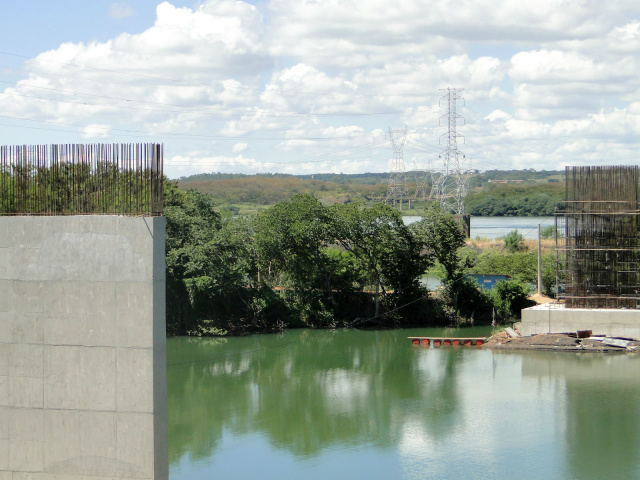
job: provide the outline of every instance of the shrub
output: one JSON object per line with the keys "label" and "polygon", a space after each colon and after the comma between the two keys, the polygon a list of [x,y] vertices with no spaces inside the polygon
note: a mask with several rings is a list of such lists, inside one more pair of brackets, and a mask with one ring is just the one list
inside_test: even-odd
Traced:
{"label": "shrub", "polygon": [[523,241],[524,239],[517,229],[510,232],[503,238],[504,244],[504,249],[510,253],[514,253],[523,250],[524,246]]}
{"label": "shrub", "polygon": [[501,281],[490,291],[490,297],[494,306],[496,313],[500,319],[507,320],[513,318],[520,318],[520,313],[521,309],[532,306],[536,303],[529,299],[530,289],[526,284],[515,280]]}

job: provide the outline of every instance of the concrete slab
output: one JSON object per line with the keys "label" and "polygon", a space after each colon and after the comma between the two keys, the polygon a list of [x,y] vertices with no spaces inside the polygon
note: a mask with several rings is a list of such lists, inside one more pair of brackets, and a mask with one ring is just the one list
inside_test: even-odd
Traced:
{"label": "concrete slab", "polygon": [[0,278],[10,279],[8,274],[9,270],[10,249],[6,247],[0,247]]}
{"label": "concrete slab", "polygon": [[44,468],[44,464],[43,460],[44,454],[44,445],[42,441],[33,441],[10,439],[9,444],[9,470],[21,472],[42,472]]}
{"label": "concrete slab", "polygon": [[13,295],[10,294],[11,290],[12,282],[6,279],[0,279],[0,292],[4,292],[0,297],[0,312],[9,312],[13,310]]}
{"label": "concrete slab", "polygon": [[[8,439],[0,438],[0,480],[3,478],[3,473],[2,471],[9,471],[9,443]],[[11,476],[10,472],[4,472],[5,473],[9,473],[8,479],[11,480]]]}
{"label": "concrete slab", "polygon": [[[0,376],[0,410],[9,404],[8,399],[9,398],[8,393],[8,376]],[[1,422],[2,420],[2,415],[0,411],[0,438],[2,438],[2,428],[3,426]]]}
{"label": "concrete slab", "polygon": [[7,399],[8,397],[7,406],[17,408],[27,408],[40,409],[44,407],[44,389],[43,378],[17,377],[9,376],[8,378]]}
{"label": "concrete slab", "polygon": [[43,356],[44,354],[43,345],[19,343],[11,344],[11,343],[3,346],[8,367],[8,375],[11,377],[23,377],[38,378],[42,379],[44,370],[43,367]]}
{"label": "concrete slab", "polygon": [[100,475],[116,477],[117,468],[117,414],[113,412],[81,411],[73,410],[46,410],[45,415],[45,469],[48,473],[82,475]]}
{"label": "concrete slab", "polygon": [[114,344],[120,347],[132,347],[153,348],[154,287],[153,283],[135,282],[124,282],[115,286],[115,324],[117,337]]}
{"label": "concrete slab", "polygon": [[80,346],[47,346],[45,352],[45,375],[44,390],[45,408],[56,409],[69,409],[111,411],[116,411],[116,349],[112,347],[103,347],[87,348]]}
{"label": "concrete slab", "polygon": [[22,312],[43,313],[43,282],[15,280],[11,282],[11,289],[10,287],[12,302],[12,310],[16,312]]}
{"label": "concrete slab", "polygon": [[[149,348],[141,349],[125,348],[117,349],[117,375],[116,386],[117,410],[120,412],[136,412],[153,413],[153,391],[154,385],[153,376],[148,373],[152,371],[153,363],[153,350]],[[136,391],[136,395],[131,395],[132,386],[135,386]]]}
{"label": "concrete slab", "polygon": [[7,421],[8,437],[12,440],[37,441],[42,442],[44,434],[44,410],[40,409],[20,409],[16,408],[10,410]]}
{"label": "concrete slab", "polygon": [[5,313],[0,313],[0,343],[27,344],[42,344],[44,333],[43,323],[44,323],[43,315],[39,313],[29,313],[7,312]]}
{"label": "concrete slab", "polygon": [[0,439],[8,440],[9,436],[10,409],[4,406],[0,406]]}
{"label": "concrete slab", "polygon": [[[3,344],[1,347],[0,345],[0,376],[7,376],[9,371],[8,362],[8,355],[7,350]],[[1,324],[0,324],[1,327],[3,325]]]}
{"label": "concrete slab", "polygon": [[522,335],[532,335],[544,333],[553,333],[574,332],[578,330],[592,330],[594,334],[601,334],[616,337],[626,337],[640,340],[640,310],[594,309],[574,309],[566,308],[560,304],[540,305],[522,310],[521,321],[516,325]]}
{"label": "concrete slab", "polygon": [[154,421],[152,414],[128,413],[122,413],[118,415],[118,429],[117,434],[119,475],[127,477],[144,478],[148,478],[152,476],[154,471],[154,459],[153,455],[154,447],[153,436],[147,433],[153,431]]}

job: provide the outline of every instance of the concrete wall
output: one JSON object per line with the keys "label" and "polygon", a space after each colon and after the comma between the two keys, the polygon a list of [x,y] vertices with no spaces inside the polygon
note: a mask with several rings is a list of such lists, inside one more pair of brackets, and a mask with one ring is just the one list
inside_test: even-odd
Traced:
{"label": "concrete wall", "polygon": [[640,339],[640,310],[596,309],[580,309],[566,308],[562,305],[547,304],[549,305],[540,305],[522,310],[521,322],[516,325],[521,334],[526,336],[544,333],[553,333],[574,332],[578,330],[592,330],[594,335],[601,334],[617,337]]}
{"label": "concrete wall", "polygon": [[165,329],[165,270],[164,261],[165,219],[161,217],[78,216],[54,217],[0,217],[0,480],[41,480],[168,479]]}

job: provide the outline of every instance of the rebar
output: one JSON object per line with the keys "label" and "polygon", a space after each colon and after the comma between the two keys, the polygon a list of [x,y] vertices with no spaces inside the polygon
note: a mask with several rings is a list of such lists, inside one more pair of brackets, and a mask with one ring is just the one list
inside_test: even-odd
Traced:
{"label": "rebar", "polygon": [[613,167],[566,167],[566,199],[562,209],[557,212],[559,222],[556,230],[563,233],[557,236],[557,260],[558,274],[565,286],[564,293],[565,303],[568,308],[640,308],[640,250],[638,197],[639,171],[638,166],[617,166]]}
{"label": "rebar", "polygon": [[91,214],[143,215],[156,216],[163,214],[163,144],[66,144],[65,145],[5,146],[0,147],[0,215],[68,215]]}

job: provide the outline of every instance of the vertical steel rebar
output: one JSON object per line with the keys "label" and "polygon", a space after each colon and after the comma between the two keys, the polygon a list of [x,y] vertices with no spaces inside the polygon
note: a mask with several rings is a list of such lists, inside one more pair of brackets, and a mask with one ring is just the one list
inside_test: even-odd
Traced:
{"label": "vertical steel rebar", "polygon": [[565,220],[565,240],[563,253],[564,265],[557,265],[564,270],[566,279],[566,303],[567,307],[609,308],[635,308],[640,299],[640,250],[638,196],[639,170],[637,166],[617,167],[566,167],[566,199],[563,211],[559,212]]}
{"label": "vertical steel rebar", "polygon": [[109,214],[132,215],[162,215],[162,204],[163,178],[162,174],[163,148],[162,144],[110,144],[72,145],[0,146],[0,215],[18,215]]}

